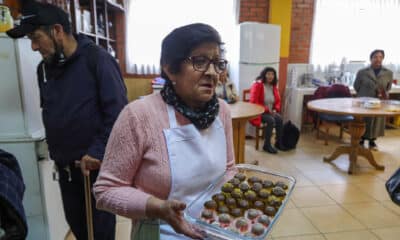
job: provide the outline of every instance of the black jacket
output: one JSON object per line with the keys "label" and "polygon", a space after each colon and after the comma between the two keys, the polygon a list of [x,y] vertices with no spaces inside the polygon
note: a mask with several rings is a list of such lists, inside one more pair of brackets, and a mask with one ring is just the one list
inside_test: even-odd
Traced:
{"label": "black jacket", "polygon": [[[41,100],[43,122],[46,130],[46,136],[51,158],[56,161],[57,165],[62,167],[80,159],[85,153],[102,161],[108,138],[118,114],[127,103],[126,88],[118,65],[114,58],[103,49],[94,45],[90,39],[82,35],[76,35],[78,46],[76,51],[60,66],[46,64],[42,61],[39,65],[37,70]],[[91,49],[96,49],[95,55]]]}
{"label": "black jacket", "polygon": [[3,239],[25,239],[28,231],[26,217],[23,205],[23,198],[25,187],[20,167],[15,157],[11,154],[0,149],[0,228],[4,229],[6,233],[6,237]]}

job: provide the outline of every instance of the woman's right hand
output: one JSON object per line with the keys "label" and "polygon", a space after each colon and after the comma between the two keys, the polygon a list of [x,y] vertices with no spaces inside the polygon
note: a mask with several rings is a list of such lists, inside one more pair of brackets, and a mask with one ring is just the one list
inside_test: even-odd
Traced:
{"label": "woman's right hand", "polygon": [[185,235],[194,239],[202,239],[205,237],[203,232],[196,228],[185,220],[183,216],[183,211],[186,207],[186,204],[180,201],[176,200],[161,200],[155,197],[150,197],[147,202],[146,209],[146,215],[150,218],[158,218],[168,223],[177,233]]}

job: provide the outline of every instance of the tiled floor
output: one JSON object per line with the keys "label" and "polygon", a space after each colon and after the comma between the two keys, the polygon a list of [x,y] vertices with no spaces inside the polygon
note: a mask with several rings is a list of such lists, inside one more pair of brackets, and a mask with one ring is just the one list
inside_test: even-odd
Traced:
{"label": "tiled floor", "polygon": [[[254,141],[247,139],[246,148],[246,161],[258,160],[260,165],[295,177],[297,181],[295,189],[287,206],[268,239],[279,240],[394,240],[400,239],[400,207],[392,203],[386,192],[384,185],[385,181],[400,165],[400,149],[399,144],[400,130],[387,130],[385,138],[379,138],[377,142],[380,151],[373,153],[377,161],[387,168],[383,171],[378,171],[371,167],[365,159],[359,158],[357,172],[353,175],[347,175],[348,161],[344,155],[331,163],[324,163],[321,157],[332,152],[340,142],[336,137],[331,138],[328,147],[324,145],[322,140],[316,141],[314,133],[302,133],[297,149],[289,152],[279,152],[276,156],[260,151],[254,151]],[[129,239],[130,224],[128,220],[120,218],[117,227],[117,240]],[[348,135],[342,141],[349,142]]]}

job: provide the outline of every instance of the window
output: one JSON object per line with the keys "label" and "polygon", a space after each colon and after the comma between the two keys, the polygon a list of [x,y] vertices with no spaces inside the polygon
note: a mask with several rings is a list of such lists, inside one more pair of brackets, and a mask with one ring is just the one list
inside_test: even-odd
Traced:
{"label": "window", "polygon": [[232,39],[237,17],[237,0],[204,0],[200,1],[194,0],[169,0],[165,1],[149,0],[128,0],[127,29],[127,70],[129,73],[146,74],[160,74],[159,64],[162,39],[175,28],[192,23],[200,22],[208,24],[214,27],[220,34],[223,42],[225,42],[225,48],[229,50],[229,39]]}
{"label": "window", "polygon": [[369,54],[375,49],[381,49],[385,50],[385,57],[384,64],[400,64],[400,36],[397,32],[397,26],[400,21],[400,0],[316,0],[311,53],[311,64],[326,66],[332,63],[340,64],[344,58],[348,61],[364,61],[369,64]]}

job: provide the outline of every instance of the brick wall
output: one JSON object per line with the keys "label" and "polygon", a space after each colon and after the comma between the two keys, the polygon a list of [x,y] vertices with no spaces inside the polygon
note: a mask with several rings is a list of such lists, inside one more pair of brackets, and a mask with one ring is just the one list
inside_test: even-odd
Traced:
{"label": "brick wall", "polygon": [[239,22],[250,21],[266,23],[268,21],[269,5],[269,0],[241,0],[240,3],[240,11]]}
{"label": "brick wall", "polygon": [[289,63],[309,63],[310,51],[311,38],[314,8],[314,0],[292,0],[292,9],[291,32],[290,44],[289,57]]}

